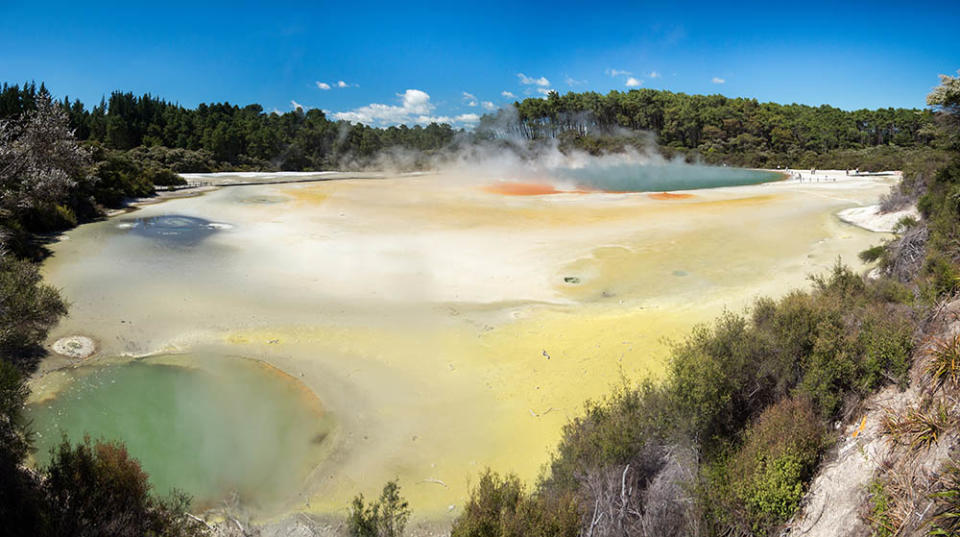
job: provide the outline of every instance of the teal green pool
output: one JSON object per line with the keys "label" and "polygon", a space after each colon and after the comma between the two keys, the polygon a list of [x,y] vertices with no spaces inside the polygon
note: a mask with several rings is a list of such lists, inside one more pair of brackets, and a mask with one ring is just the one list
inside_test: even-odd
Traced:
{"label": "teal green pool", "polygon": [[296,499],[308,474],[321,461],[332,424],[312,395],[300,382],[253,359],[193,357],[202,367],[167,365],[168,360],[138,361],[124,365],[78,368],[70,373],[74,380],[53,399],[27,407],[27,413],[37,434],[35,460],[41,465],[49,463],[51,449],[59,443],[64,433],[74,443],[88,435],[93,439],[123,440],[132,456],[139,458],[157,494],[166,495],[174,486],[194,497],[193,509],[201,510],[235,493],[244,504],[266,508]]}
{"label": "teal green pool", "polygon": [[698,189],[748,185],[780,180],[783,176],[776,172],[730,167],[695,165],[680,163],[655,164],[615,163],[606,164],[595,163],[582,167],[557,169],[553,172],[560,178],[571,180],[580,188],[617,192],[649,192]]}

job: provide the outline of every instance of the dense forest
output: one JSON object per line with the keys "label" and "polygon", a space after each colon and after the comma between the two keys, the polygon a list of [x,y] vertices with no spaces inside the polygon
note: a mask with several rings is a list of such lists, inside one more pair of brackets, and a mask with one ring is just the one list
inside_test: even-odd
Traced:
{"label": "dense forest", "polygon": [[[469,132],[438,124],[378,128],[328,119],[320,109],[299,109],[281,114],[265,112],[261,105],[201,104],[192,110],[152,96],[116,91],[91,108],[65,96],[60,102],[78,139],[178,172],[233,170],[315,170],[383,165],[376,157],[393,149],[419,155],[409,166],[428,167],[440,156],[462,147],[489,141],[500,142],[500,148],[525,150],[555,143],[563,151],[578,149],[595,154],[621,151],[629,147],[643,151],[658,150],[668,156],[682,155],[691,160],[757,167],[789,166],[875,170],[903,168],[906,159],[931,157],[930,143],[935,141],[932,111],[915,109],[842,110],[829,106],[785,105],[719,95],[690,95],[660,90],[643,89],[603,94],[592,92],[559,94],[553,91],[545,98],[529,98],[482,117],[477,128]],[[44,85],[25,84],[0,87],[0,119],[13,118],[32,109],[39,94],[49,94]]]}
{"label": "dense forest", "polygon": [[[140,147],[161,147],[197,152],[169,162],[178,172],[199,172],[236,167],[273,170],[315,170],[336,168],[351,159],[372,157],[384,149],[396,147],[425,152],[438,150],[451,144],[456,133],[450,125],[432,123],[426,127],[402,125],[379,129],[360,124],[329,120],[321,110],[300,108],[283,114],[266,113],[258,103],[242,107],[228,103],[201,104],[192,110],[148,95],[139,96],[117,91],[89,110],[81,101],[64,97],[59,104],[66,112],[77,139],[101,144],[110,150],[129,150]],[[33,108],[38,94],[49,94],[45,86],[28,83],[22,86],[4,84],[0,92],[0,119],[17,117]]]}
{"label": "dense forest", "polygon": [[902,168],[902,160],[916,149],[925,150],[936,137],[931,110],[894,108],[848,111],[825,105],[817,107],[795,104],[762,103],[749,98],[730,98],[720,95],[690,95],[661,90],[638,89],[625,92],[612,91],[605,95],[593,92],[559,94],[553,91],[545,99],[529,98],[482,118],[476,132],[508,132],[530,140],[555,138],[570,146],[596,153],[616,147],[616,140],[635,137],[637,133],[650,133],[663,153],[678,152],[714,163],[760,167],[780,166],[863,169]]}

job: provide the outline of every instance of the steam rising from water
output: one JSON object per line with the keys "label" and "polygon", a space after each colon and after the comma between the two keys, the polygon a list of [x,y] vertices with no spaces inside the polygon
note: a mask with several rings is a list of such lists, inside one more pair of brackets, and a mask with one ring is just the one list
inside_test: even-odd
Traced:
{"label": "steam rising from water", "polygon": [[554,138],[530,140],[516,133],[516,118],[508,114],[501,114],[504,124],[487,131],[493,139],[464,138],[456,141],[444,150],[432,154],[396,147],[387,149],[369,160],[344,162],[345,168],[372,167],[384,170],[388,173],[427,169],[435,170],[447,177],[459,180],[486,182],[497,180],[549,183],[561,190],[583,189],[622,192],[636,192],[697,189],[756,184],[779,179],[776,173],[687,163],[682,155],[669,160],[660,154],[653,134],[622,129],[602,134],[624,143],[624,150],[597,155],[574,149],[560,147],[560,142]]}
{"label": "steam rising from water", "polygon": [[78,369],[73,383],[55,399],[28,407],[28,415],[37,426],[37,457],[41,463],[48,463],[51,451],[65,433],[72,442],[80,442],[86,433],[94,439],[122,440],[149,474],[156,493],[165,496],[174,486],[194,496],[194,508],[204,509],[235,491],[245,504],[265,506],[296,496],[306,475],[320,458],[323,441],[330,429],[329,419],[318,417],[319,408],[304,404],[302,391],[297,389],[296,382],[258,363],[240,359],[216,359],[204,355],[202,369],[138,362],[125,365]]}
{"label": "steam rising from water", "polygon": [[693,165],[676,162],[641,165],[628,162],[614,163],[592,162],[584,166],[573,168],[561,168],[554,170],[558,177],[571,179],[580,187],[615,192],[637,192],[698,189],[755,184],[779,179],[779,175],[771,172],[712,166]]}

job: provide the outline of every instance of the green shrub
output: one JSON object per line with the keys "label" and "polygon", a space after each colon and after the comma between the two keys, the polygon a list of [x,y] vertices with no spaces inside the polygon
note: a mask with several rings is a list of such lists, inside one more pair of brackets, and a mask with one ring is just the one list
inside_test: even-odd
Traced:
{"label": "green shrub", "polygon": [[0,256],[0,349],[3,359],[19,363],[26,359],[34,357],[40,345],[46,337],[47,332],[67,312],[66,305],[55,288],[42,282],[41,276],[36,266],[28,261],[14,259],[8,256]]}
{"label": "green shrub", "polygon": [[501,476],[488,470],[481,475],[477,484],[471,491],[463,513],[453,523],[450,537],[577,537],[580,532],[580,515],[576,500],[569,493],[556,496],[542,494],[528,495],[516,475]]}
{"label": "green shrub", "polygon": [[155,192],[153,185],[146,176],[142,167],[135,161],[120,151],[101,150],[93,154],[97,162],[95,169],[95,174],[99,179],[94,185],[92,195],[98,203],[108,207],[120,207],[127,198],[152,196]]}
{"label": "green shrub", "polygon": [[53,450],[51,462],[45,470],[46,478],[43,483],[50,507],[46,513],[51,535],[91,536],[128,535],[184,536],[199,534],[205,529],[183,515],[189,504],[189,497],[177,492],[164,501],[150,496],[150,484],[138,461],[128,455],[125,447],[119,443],[98,441],[93,444],[87,436],[82,443],[72,447],[66,439],[57,449]]}
{"label": "green shrub", "polygon": [[712,487],[708,495],[709,505],[714,505],[726,513],[719,516],[730,525],[757,535],[767,535],[792,516],[798,507],[813,474],[824,444],[825,427],[807,398],[788,399],[772,405],[747,427],[744,433],[742,446],[720,461],[711,470]]}
{"label": "green shrub", "polygon": [[863,262],[868,263],[873,262],[880,258],[883,254],[885,250],[885,245],[878,245],[869,248],[860,252],[858,256]]}
{"label": "green shrub", "polygon": [[144,175],[147,181],[156,186],[178,186],[187,184],[186,180],[176,173],[166,168],[161,168],[149,167],[144,170]]}
{"label": "green shrub", "polygon": [[400,488],[396,481],[390,481],[384,486],[379,500],[365,505],[362,494],[355,497],[351,505],[348,527],[349,534],[353,537],[398,537],[403,534],[405,527],[411,513],[407,503],[400,495]]}
{"label": "green shrub", "polygon": [[622,384],[600,402],[587,402],[583,415],[574,419],[563,428],[562,438],[551,461],[550,474],[546,479],[545,486],[559,490],[571,491],[576,489],[579,477],[586,469],[612,464],[620,464],[633,459],[651,442],[659,439],[670,426],[672,411],[663,388],[648,381],[635,388]]}
{"label": "green shrub", "polygon": [[897,524],[892,520],[891,511],[891,499],[882,481],[878,479],[874,479],[868,486],[870,512],[867,518],[873,531],[872,537],[893,537],[896,533]]}
{"label": "green shrub", "polygon": [[42,203],[28,209],[22,217],[23,223],[28,230],[39,233],[44,233],[68,229],[76,226],[78,222],[76,215],[72,209],[61,204],[53,203]]}
{"label": "green shrub", "polygon": [[946,464],[938,489],[933,495],[935,503],[935,510],[930,523],[930,535],[943,536],[955,536],[960,534],[960,463],[954,458]]}
{"label": "green shrub", "polygon": [[908,371],[912,362],[910,357],[914,346],[913,337],[913,326],[909,319],[894,314],[883,308],[869,308],[860,317],[861,326],[857,336],[857,345],[862,355],[862,360],[855,385],[856,389],[863,395],[878,388],[888,380],[896,381],[902,388],[906,387]]}

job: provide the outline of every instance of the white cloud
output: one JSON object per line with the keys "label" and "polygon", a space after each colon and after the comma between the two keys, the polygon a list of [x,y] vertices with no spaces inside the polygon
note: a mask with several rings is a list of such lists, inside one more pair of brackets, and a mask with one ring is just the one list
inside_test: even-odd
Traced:
{"label": "white cloud", "polygon": [[480,119],[478,115],[474,113],[466,113],[468,114],[463,114],[456,116],[455,121],[465,123],[474,123],[479,122]]}
{"label": "white cloud", "polygon": [[349,84],[342,80],[339,80],[337,83],[337,87],[340,88],[346,88],[351,86],[353,84]]}
{"label": "white cloud", "polygon": [[642,80],[638,80],[637,78],[632,77],[628,77],[625,84],[628,87],[638,87],[642,85]]}
{"label": "white cloud", "polygon": [[294,110],[300,109],[301,110],[305,110],[305,107],[299,103],[294,100],[290,100],[291,108]]}
{"label": "white cloud", "polygon": [[551,92],[555,92],[555,90],[551,88],[550,89],[546,88],[537,88],[537,90],[536,91],[545,97],[551,93]]}
{"label": "white cloud", "polygon": [[331,86],[327,83],[319,81],[317,81],[316,84],[317,87],[322,90],[330,90]]}
{"label": "white cloud", "polygon": [[519,79],[521,84],[528,85],[535,85],[545,87],[550,85],[549,80],[545,77],[542,76],[538,78],[529,77],[523,73],[516,73]]}
{"label": "white cloud", "polygon": [[488,111],[494,111],[498,108],[493,102],[489,101],[484,101],[481,103],[483,108]]}
{"label": "white cloud", "polygon": [[652,71],[649,75],[650,78],[661,78],[661,74],[660,73],[656,71]]}
{"label": "white cloud", "polygon": [[474,107],[478,105],[478,101],[476,96],[468,92],[462,91],[463,99],[469,107]]}
{"label": "white cloud", "polygon": [[630,71],[614,69],[610,68],[605,71],[606,74],[612,77],[624,76],[628,76],[634,74]]}
{"label": "white cloud", "polygon": [[429,115],[435,107],[430,101],[430,96],[425,92],[415,89],[407,89],[403,94],[397,94],[401,101],[401,106],[374,103],[345,112],[339,112],[332,115],[336,119],[375,125],[385,125],[409,122],[428,123],[432,121],[436,121],[441,118],[434,118]]}
{"label": "white cloud", "polygon": [[565,83],[569,86],[577,86],[586,84],[586,80],[578,80],[573,78],[569,76],[565,77]]}
{"label": "white cloud", "polygon": [[504,90],[504,91],[501,92],[501,95],[506,98],[514,98],[517,96],[516,95],[509,91]]}
{"label": "white cloud", "polygon": [[718,77],[713,77],[711,81],[715,84],[723,84],[725,83],[725,79]]}

